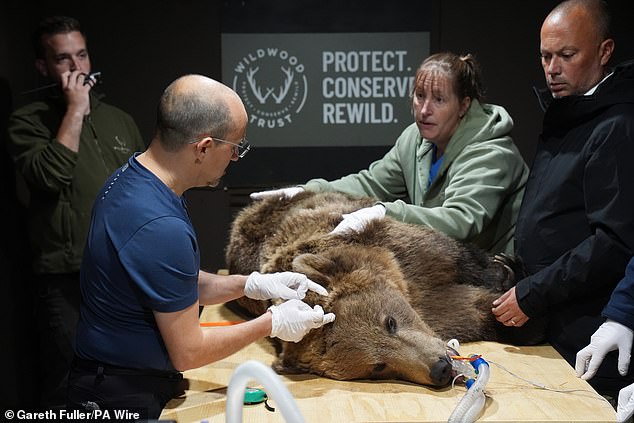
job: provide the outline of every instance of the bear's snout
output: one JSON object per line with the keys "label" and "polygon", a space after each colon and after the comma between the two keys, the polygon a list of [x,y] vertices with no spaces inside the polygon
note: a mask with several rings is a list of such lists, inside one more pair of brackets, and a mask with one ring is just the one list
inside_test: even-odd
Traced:
{"label": "bear's snout", "polygon": [[449,361],[444,357],[440,357],[438,361],[432,365],[430,375],[432,382],[435,386],[446,386],[450,381],[452,373],[452,367]]}

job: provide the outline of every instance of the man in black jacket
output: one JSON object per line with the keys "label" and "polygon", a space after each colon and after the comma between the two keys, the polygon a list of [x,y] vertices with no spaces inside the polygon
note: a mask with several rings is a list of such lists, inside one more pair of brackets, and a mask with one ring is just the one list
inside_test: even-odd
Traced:
{"label": "man in black jacket", "polygon": [[[601,312],[634,252],[634,191],[631,186],[634,175],[634,61],[622,63],[612,70],[607,66],[615,46],[609,31],[609,14],[606,4],[599,0],[568,0],[558,5],[546,18],[541,29],[541,59],[549,90],[540,99],[545,108],[543,127],[516,227],[516,253],[523,259],[529,275],[493,303],[493,311],[498,321],[509,326],[522,326],[530,318],[547,316],[550,321],[547,339],[573,367],[576,353],[588,344],[590,337],[603,322]],[[598,391],[612,394],[634,380],[634,375],[623,377],[617,373],[615,354],[606,358],[606,362],[591,382]]]}

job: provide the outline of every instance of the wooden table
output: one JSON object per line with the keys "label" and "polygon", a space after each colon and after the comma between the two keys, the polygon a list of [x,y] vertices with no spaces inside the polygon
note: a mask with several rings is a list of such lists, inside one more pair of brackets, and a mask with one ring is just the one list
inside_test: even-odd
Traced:
{"label": "wooden table", "polygon": [[[576,377],[573,369],[551,346],[519,347],[489,342],[480,342],[461,345],[460,354],[479,354],[490,363],[491,375],[486,388],[487,400],[479,421],[515,422],[520,421],[544,422],[549,421],[567,421],[600,422],[615,421],[615,412],[608,402],[594,391],[588,383]],[[446,421],[466,391],[464,384],[440,389],[434,389],[405,382],[372,381],[368,380],[344,382],[308,375],[281,376],[296,402],[306,422],[431,422]],[[269,341],[264,339],[221,361],[184,373],[190,384],[185,396],[170,401],[161,415],[161,419],[173,419],[180,423],[199,422],[204,419],[210,422],[225,422],[226,389],[235,368],[245,361],[254,359],[270,366],[275,356]],[[285,422],[280,411],[268,412],[263,404],[243,406],[243,422]],[[206,306],[201,315],[201,321],[230,321],[240,319],[225,306]],[[497,364],[522,377],[550,388],[568,392],[557,392],[538,388],[511,375]],[[258,382],[254,381],[249,386],[262,387]]]}

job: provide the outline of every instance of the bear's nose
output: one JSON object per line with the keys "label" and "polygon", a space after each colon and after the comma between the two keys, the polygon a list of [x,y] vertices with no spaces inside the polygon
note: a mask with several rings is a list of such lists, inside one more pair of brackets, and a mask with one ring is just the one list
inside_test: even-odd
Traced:
{"label": "bear's nose", "polygon": [[432,365],[431,372],[430,376],[433,384],[437,386],[444,386],[448,384],[451,378],[452,366],[446,358],[442,357],[436,362]]}

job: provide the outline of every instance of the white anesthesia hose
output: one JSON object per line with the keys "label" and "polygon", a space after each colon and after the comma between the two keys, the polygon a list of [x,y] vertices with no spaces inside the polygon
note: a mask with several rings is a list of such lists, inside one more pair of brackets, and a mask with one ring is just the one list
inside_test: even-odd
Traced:
{"label": "white anesthesia hose", "polygon": [[472,364],[477,371],[478,375],[474,382],[469,386],[467,392],[460,401],[447,421],[450,423],[472,423],[476,421],[480,414],[485,404],[485,400],[484,389],[489,379],[490,371],[488,363],[483,358],[477,358]]}
{"label": "white anesthesia hose", "polygon": [[260,362],[254,360],[250,360],[237,367],[229,382],[227,391],[226,414],[226,423],[241,423],[244,397],[248,381],[255,379],[263,385],[267,394],[270,398],[274,399],[286,422],[297,423],[304,423],[305,421],[298,408],[294,399],[277,374],[271,368],[266,366]]}

